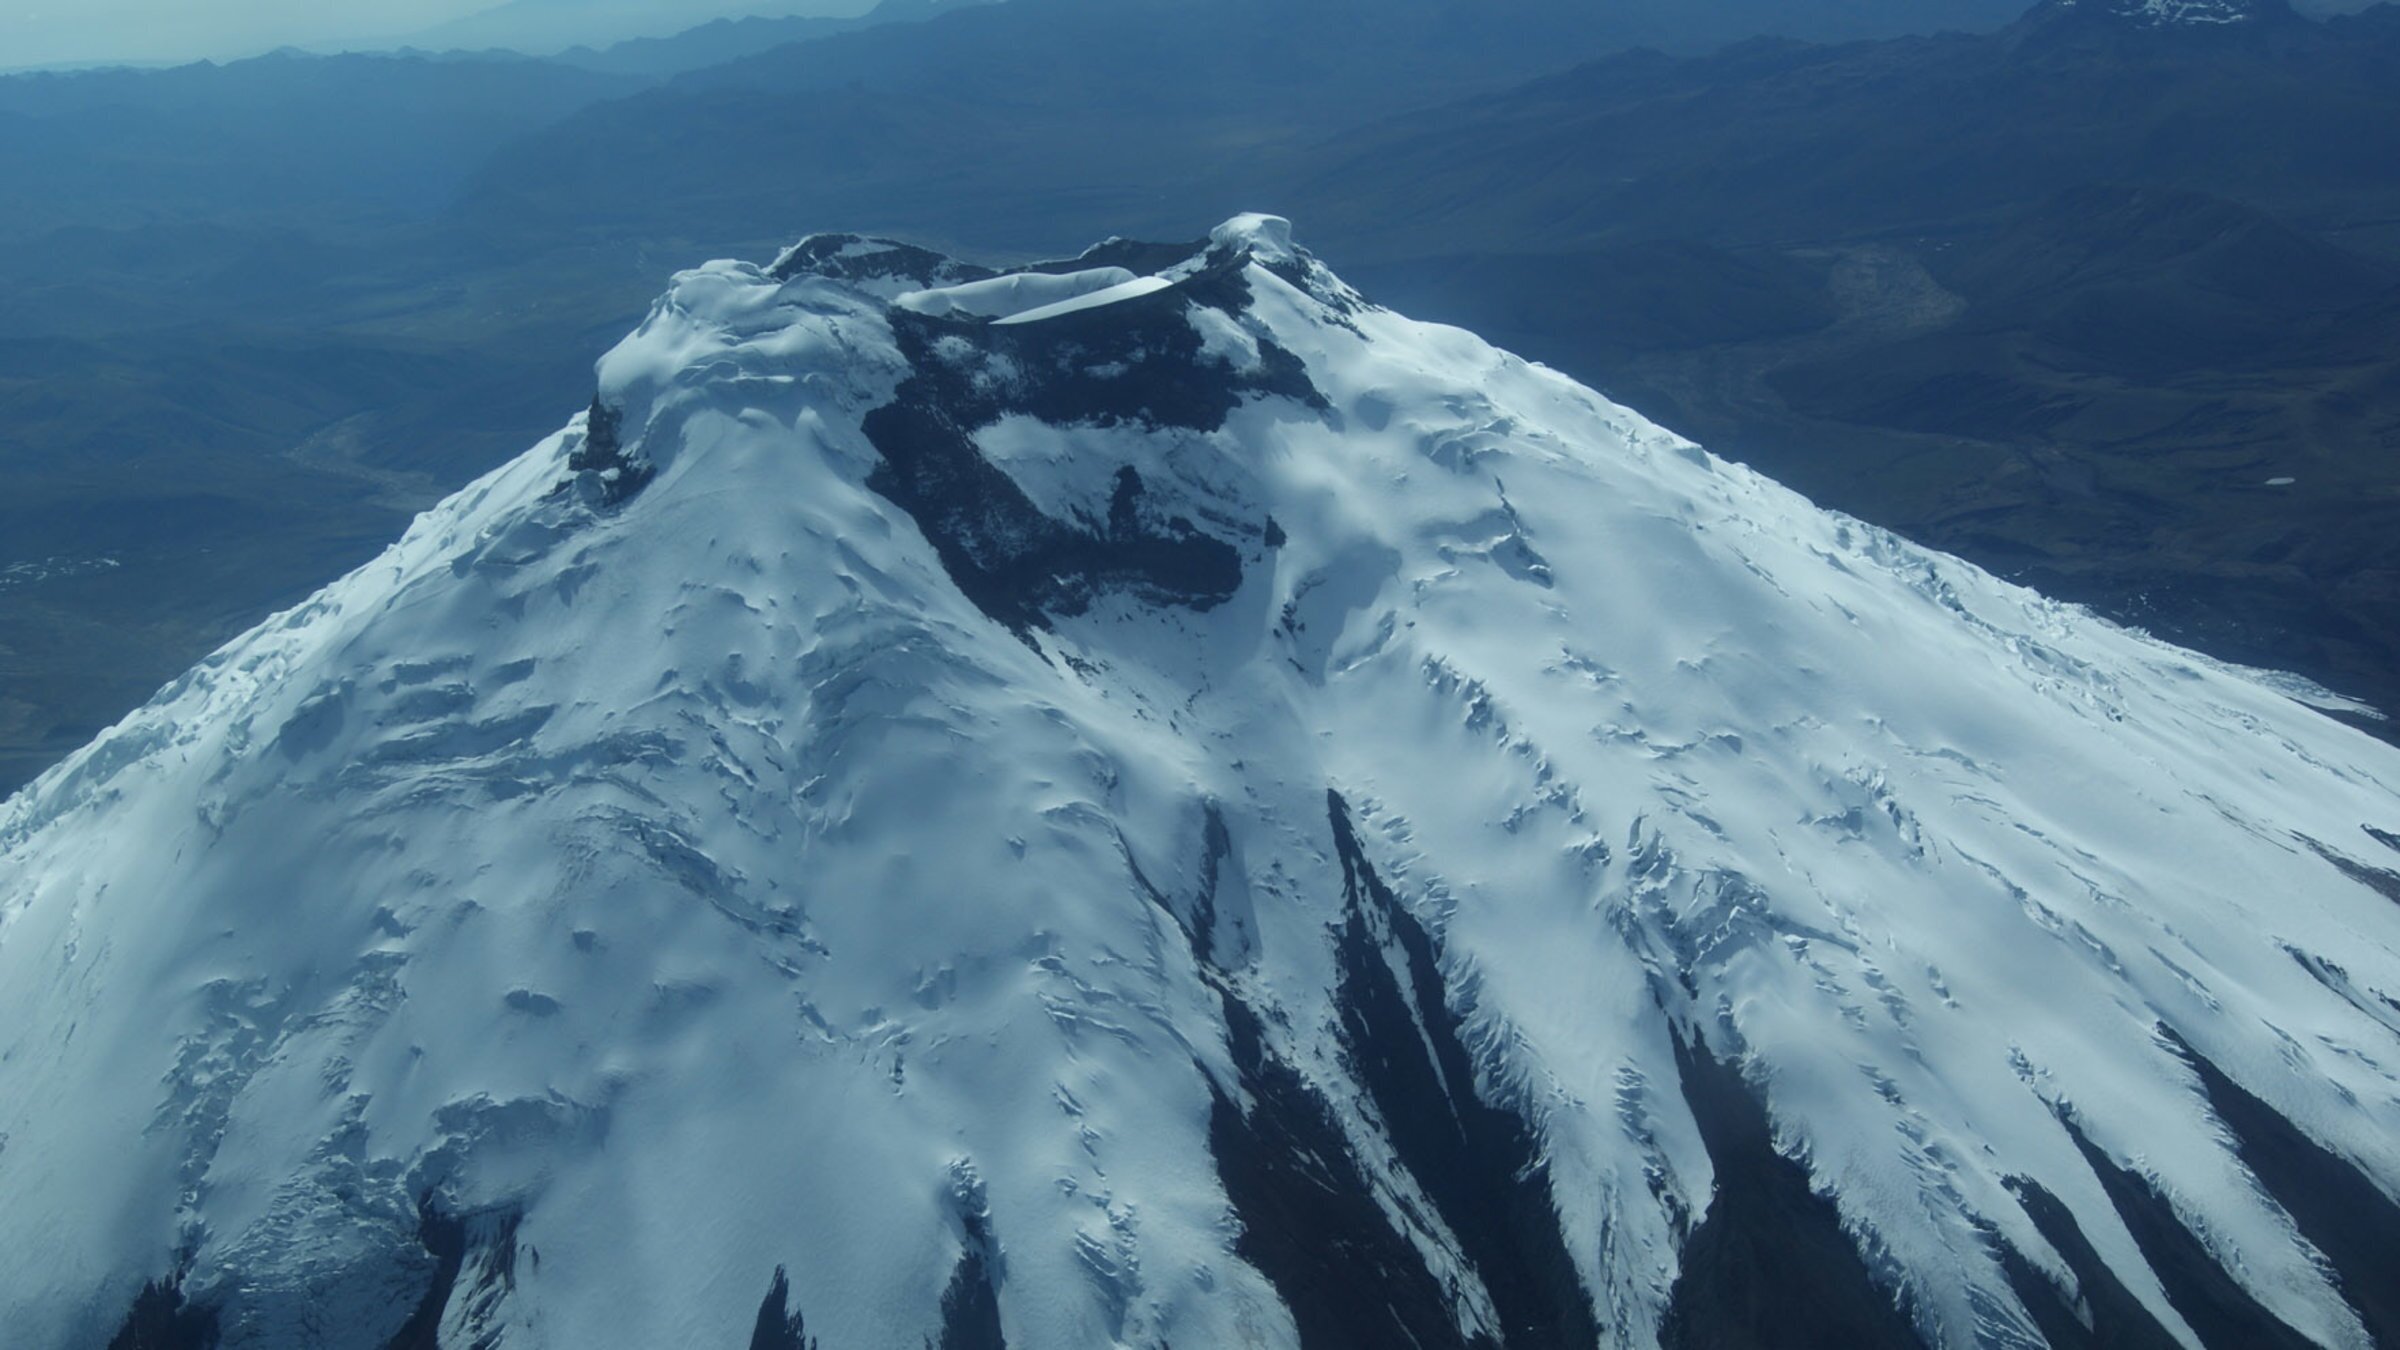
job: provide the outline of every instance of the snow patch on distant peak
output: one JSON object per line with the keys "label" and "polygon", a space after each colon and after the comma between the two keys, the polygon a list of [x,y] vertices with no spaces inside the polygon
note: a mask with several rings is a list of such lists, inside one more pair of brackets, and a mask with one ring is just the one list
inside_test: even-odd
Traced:
{"label": "snow patch on distant peak", "polygon": [[2256,0],[2056,0],[2059,8],[2094,13],[2144,27],[2196,27],[2237,25],[2254,22],[2264,17],[2269,7]]}
{"label": "snow patch on distant peak", "polygon": [[1235,318],[1212,306],[1194,306],[1186,316],[1201,336],[1201,352],[1204,357],[1217,361],[1239,373],[1254,373],[1262,367],[1262,355],[1257,337],[1244,328]]}
{"label": "snow patch on distant peak", "polygon": [[1303,253],[1293,241],[1291,221],[1283,217],[1260,213],[1243,213],[1221,224],[1210,234],[1211,243],[1220,248],[1246,253],[1258,261],[1271,264],[1298,261]]}
{"label": "snow patch on distant peak", "polygon": [[1128,273],[1123,281],[1086,291],[1033,308],[1013,313],[995,322],[1008,325],[1033,323],[1139,298],[1168,288],[1172,283],[1160,276],[1134,277]]}
{"label": "snow patch on distant peak", "polygon": [[843,282],[887,301],[909,291],[956,285],[993,277],[992,269],[964,263],[926,248],[890,239],[851,234],[821,233],[809,235],[785,250],[765,272],[776,281],[789,281],[808,274]]}
{"label": "snow patch on distant peak", "polygon": [[970,315],[1002,320],[1135,281],[1136,275],[1123,267],[1102,267],[1061,274],[1036,272],[1012,273],[984,280],[901,294],[892,303],[903,309],[931,316]]}

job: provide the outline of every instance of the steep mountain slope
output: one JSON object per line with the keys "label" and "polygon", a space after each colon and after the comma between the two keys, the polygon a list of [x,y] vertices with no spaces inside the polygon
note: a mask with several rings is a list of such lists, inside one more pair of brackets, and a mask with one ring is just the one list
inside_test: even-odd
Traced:
{"label": "steep mountain slope", "polygon": [[2229,659],[2294,668],[2382,707],[2400,707],[2400,513],[2388,468],[2400,439],[2400,370],[2391,336],[2400,195],[2400,7],[2319,25],[2264,5],[2254,22],[2156,25],[2095,2],[2042,7],[2004,34],[1832,48],[1760,43],[1697,61],[1638,54],[1340,138],[1301,153],[1315,168],[1245,169],[1363,262],[1351,274],[1373,294],[1418,314],[1464,324],[1571,373],[1838,507]]}
{"label": "steep mountain slope", "polygon": [[423,517],[388,554],[223,650],[0,811],[0,1316],[38,1346],[1111,1346],[2391,1345],[2400,1176],[2400,755],[2241,673],[2105,624],[1833,514],[1475,338],[1370,307],[1260,216],[1184,250],[1111,242],[1072,263],[1007,275],[847,235],[688,273],[602,365],[590,412]]}

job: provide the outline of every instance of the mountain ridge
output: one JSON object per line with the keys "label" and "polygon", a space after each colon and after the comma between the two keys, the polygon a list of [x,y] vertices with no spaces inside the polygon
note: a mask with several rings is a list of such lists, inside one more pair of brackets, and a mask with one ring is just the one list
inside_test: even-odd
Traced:
{"label": "mountain ridge", "polygon": [[[814,236],[773,262],[693,269],[599,365],[593,410],[425,515],[381,558],[243,637],[0,808],[0,1223],[18,1253],[0,1313],[46,1345],[208,1323],[227,1350],[342,1335],[350,1345],[672,1343],[1362,1346],[1392,1327],[1431,1346],[1768,1345],[1797,1325],[1906,1345],[2071,1344],[2080,1321],[2214,1350],[2260,1332],[2350,1348],[2390,1334],[2351,1232],[2399,1232],[2394,1082],[2380,1060],[2400,982],[2398,752],[2230,671],[1824,511],[1538,366],[1367,303],[1267,216],[1234,219],[1186,257],[1113,243],[1074,266],[1008,273],[861,236]],[[2359,1229],[2326,1204],[2319,1176],[2351,1177]]]}
{"label": "mountain ridge", "polygon": [[2029,16],[2034,23],[2066,16],[2150,28],[2268,25],[2301,20],[2300,14],[2288,0],[2043,0]]}

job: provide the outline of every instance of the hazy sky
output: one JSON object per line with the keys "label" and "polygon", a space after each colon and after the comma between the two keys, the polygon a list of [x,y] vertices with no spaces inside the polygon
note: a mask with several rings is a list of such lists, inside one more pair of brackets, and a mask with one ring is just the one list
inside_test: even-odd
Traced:
{"label": "hazy sky", "polygon": [[368,39],[415,31],[490,6],[489,0],[188,0],[0,0],[0,68],[89,60],[176,60],[249,54],[287,44]]}
{"label": "hazy sky", "polygon": [[[0,0],[0,70],[67,62],[220,59],[256,54],[279,46],[374,42],[415,34],[494,7],[498,0]],[[518,0],[509,7],[566,31],[575,28],[575,15],[588,15],[595,40],[604,41],[636,32],[668,32],[730,13],[852,13],[867,7],[865,0]]]}

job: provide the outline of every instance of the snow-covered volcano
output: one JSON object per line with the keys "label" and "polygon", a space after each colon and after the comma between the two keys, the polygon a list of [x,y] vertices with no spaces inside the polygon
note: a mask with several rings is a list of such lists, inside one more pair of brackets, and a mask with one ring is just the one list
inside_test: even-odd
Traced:
{"label": "snow-covered volcano", "polygon": [[2400,754],[2233,672],[1824,511],[1536,365],[1365,303],[1263,217],[1181,250],[1111,242],[1069,265],[1002,275],[871,239],[812,238],[769,268],[722,262],[688,273],[602,365],[592,411],[428,514],[385,556],[237,641],[0,810],[0,1326],[23,1347],[881,1347],[2300,1346],[2400,1344]]}

